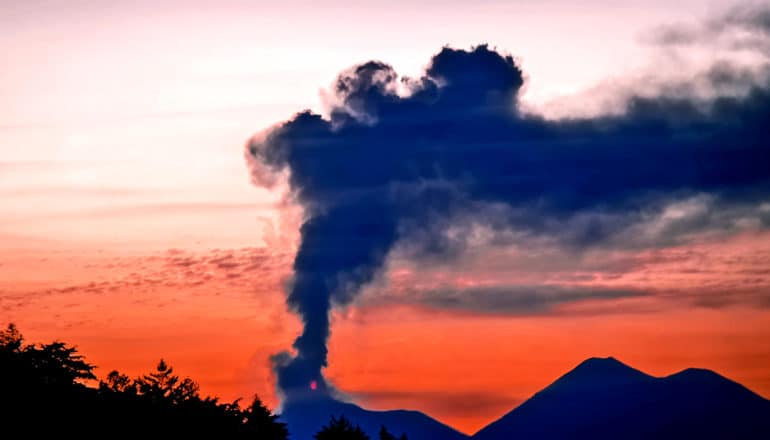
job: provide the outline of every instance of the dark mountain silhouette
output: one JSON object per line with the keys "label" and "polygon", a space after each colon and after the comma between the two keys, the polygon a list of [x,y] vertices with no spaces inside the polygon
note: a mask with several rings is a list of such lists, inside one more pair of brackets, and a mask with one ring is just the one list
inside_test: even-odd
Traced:
{"label": "dark mountain silhouette", "polygon": [[331,416],[338,417],[342,416],[356,424],[372,439],[377,439],[383,425],[397,435],[404,433],[408,436],[409,440],[467,440],[467,436],[431,418],[420,412],[404,410],[380,411],[372,411],[364,409],[354,404],[343,402],[327,397],[307,398],[293,402],[289,400],[285,405],[279,419],[288,424],[291,440],[312,440],[314,435],[322,427],[329,422]]}
{"label": "dark mountain silhouette", "polygon": [[83,439],[113,437],[142,437],[152,432],[152,437],[282,440],[312,440],[318,432],[322,438],[381,438],[392,438],[403,433],[411,440],[593,439],[770,439],[770,402],[744,387],[709,370],[689,369],[657,379],[611,358],[588,359],[506,415],[469,437],[419,412],[402,410],[388,411],[371,411],[330,398],[323,390],[314,390],[287,400],[279,420],[256,396],[246,408],[237,402],[223,403],[216,398],[200,396],[197,382],[176,375],[170,365],[161,360],[153,372],[133,379],[114,370],[95,387],[86,384],[95,381],[94,367],[73,347],[61,342],[46,344],[26,344],[15,326],[9,325],[0,335],[0,394],[5,404],[0,406],[0,438],[9,433],[22,431],[24,437],[75,437]]}
{"label": "dark mountain silhouette", "polygon": [[710,439],[749,439],[770,438],[770,402],[744,387],[709,370],[688,369],[666,377],[656,378],[632,368],[613,358],[593,358],[585,361],[503,417],[487,426],[473,436],[473,440],[534,439],[677,439],[687,438]]}

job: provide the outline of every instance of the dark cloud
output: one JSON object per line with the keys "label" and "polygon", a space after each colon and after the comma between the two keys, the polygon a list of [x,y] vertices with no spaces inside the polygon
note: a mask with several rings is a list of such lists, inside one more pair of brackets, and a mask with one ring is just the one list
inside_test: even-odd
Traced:
{"label": "dark cloud", "polygon": [[[518,98],[524,76],[512,58],[481,46],[468,51],[445,48],[433,57],[423,78],[399,81],[389,65],[371,61],[343,74],[335,87],[338,103],[327,118],[305,111],[248,143],[248,155],[255,180],[273,184],[270,173],[289,171],[289,182],[295,199],[305,207],[307,218],[301,229],[301,241],[294,265],[295,277],[288,296],[289,306],[300,314],[306,327],[295,343],[296,356],[282,355],[277,374],[282,390],[306,389],[311,380],[326,386],[320,371],[326,364],[330,306],[349,303],[362,286],[372,281],[396,243],[408,242],[415,255],[446,255],[461,252],[466,241],[457,220],[467,219],[533,237],[552,237],[573,248],[589,248],[630,236],[645,218],[665,218],[669,223],[663,234],[670,242],[702,229],[731,227],[742,216],[730,210],[736,205],[753,214],[770,193],[770,151],[766,134],[770,119],[770,90],[764,85],[750,85],[745,96],[723,96],[704,102],[680,95],[630,98],[622,115],[553,121],[519,111]],[[456,301],[461,307],[493,307],[496,300],[509,309],[546,307],[589,293],[565,291],[515,295],[505,301],[505,291],[444,294],[444,301]],[[664,217],[674,201],[707,198],[712,212],[729,210],[731,214]],[[749,218],[756,227],[767,227],[767,222]],[[619,291],[604,293],[617,296],[632,294]],[[409,93],[399,92],[405,83]]]}

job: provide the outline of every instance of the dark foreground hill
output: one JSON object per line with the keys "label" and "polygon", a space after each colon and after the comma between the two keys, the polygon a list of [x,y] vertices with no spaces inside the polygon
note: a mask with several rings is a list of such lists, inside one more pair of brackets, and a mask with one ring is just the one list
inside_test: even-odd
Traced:
{"label": "dark foreground hill", "polygon": [[280,420],[288,424],[291,440],[312,440],[314,435],[321,427],[329,422],[331,416],[338,417],[343,416],[359,426],[372,439],[377,439],[381,426],[385,426],[395,434],[407,434],[409,440],[468,440],[467,436],[417,411],[400,410],[384,411],[370,411],[350,403],[341,402],[330,398],[319,397],[314,399],[308,399],[297,402],[287,402],[280,416]]}
{"label": "dark foreground hill", "polygon": [[473,436],[474,440],[531,439],[680,439],[688,438],[707,439],[770,439],[770,401],[764,399],[741,385],[708,370],[688,369],[666,377],[657,378],[638,371],[612,358],[593,358],[585,361],[568,373],[501,418],[481,430]]}

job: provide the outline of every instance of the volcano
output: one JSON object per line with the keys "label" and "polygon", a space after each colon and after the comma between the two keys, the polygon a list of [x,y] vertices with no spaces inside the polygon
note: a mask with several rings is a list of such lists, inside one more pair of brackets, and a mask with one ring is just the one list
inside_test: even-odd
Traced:
{"label": "volcano", "polygon": [[688,369],[666,377],[654,377],[632,368],[611,357],[588,359],[503,417],[484,428],[473,436],[473,440],[532,439],[676,439],[688,438],[709,439],[747,439],[770,438],[770,402],[737,383],[709,370],[699,369]]}

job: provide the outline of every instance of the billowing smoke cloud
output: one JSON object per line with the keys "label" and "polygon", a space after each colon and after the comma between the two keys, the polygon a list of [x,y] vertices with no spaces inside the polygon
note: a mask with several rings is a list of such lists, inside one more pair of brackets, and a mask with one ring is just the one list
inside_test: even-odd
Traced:
{"label": "billowing smoke cloud", "polygon": [[[294,343],[296,354],[277,357],[278,386],[291,397],[292,390],[328,389],[321,372],[326,365],[330,307],[349,304],[362,286],[372,281],[397,243],[406,243],[415,255],[445,256],[462,250],[463,240],[454,233],[457,219],[466,219],[532,237],[550,236],[575,249],[606,245],[654,213],[662,213],[671,201],[708,196],[710,209],[756,213],[770,195],[770,148],[766,133],[770,122],[770,90],[763,84],[752,85],[744,96],[721,97],[705,102],[682,97],[631,98],[623,115],[588,119],[551,121],[519,111],[518,96],[524,82],[522,72],[513,59],[481,45],[469,51],[445,48],[435,55],[421,79],[401,79],[387,63],[369,62],[341,75],[334,90],[339,101],[327,118],[305,111],[250,142],[247,152],[257,180],[272,184],[271,174],[288,173],[292,194],[305,209],[306,219],[301,228],[301,241],[294,263],[295,274],[287,302],[303,319],[304,330]],[[682,237],[696,228],[723,227],[703,214],[704,221],[668,231],[667,240]],[[716,216],[730,226],[744,217]],[[753,224],[768,227],[768,218],[753,218]],[[561,231],[561,227],[579,225],[579,231]],[[627,295],[621,290],[610,295]]]}

